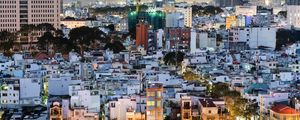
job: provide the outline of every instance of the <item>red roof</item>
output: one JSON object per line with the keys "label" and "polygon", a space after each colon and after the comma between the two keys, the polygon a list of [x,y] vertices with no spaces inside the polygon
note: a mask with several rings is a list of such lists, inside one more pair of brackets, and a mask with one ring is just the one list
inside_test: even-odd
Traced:
{"label": "red roof", "polygon": [[53,56],[45,54],[46,53],[40,53],[42,52],[38,53],[35,57],[35,59],[40,60],[47,60],[49,58],[53,57]]}
{"label": "red roof", "polygon": [[272,111],[277,113],[284,114],[299,114],[296,110],[290,107],[285,105],[279,104],[280,105],[276,105],[271,108]]}
{"label": "red roof", "polygon": [[241,64],[237,61],[233,61],[233,64]]}

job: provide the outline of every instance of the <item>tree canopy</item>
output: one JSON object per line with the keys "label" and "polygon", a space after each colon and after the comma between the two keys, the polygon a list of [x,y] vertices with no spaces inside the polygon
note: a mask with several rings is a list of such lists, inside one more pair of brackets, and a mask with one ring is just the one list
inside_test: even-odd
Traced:
{"label": "tree canopy", "polygon": [[193,5],[192,7],[192,11],[194,15],[200,15],[198,16],[205,15],[215,15],[220,13],[224,11],[219,7],[211,6],[206,6],[204,7],[196,5]]}
{"label": "tree canopy", "polygon": [[105,50],[108,49],[112,50],[114,53],[118,53],[121,52],[121,51],[126,49],[120,41],[116,40],[117,41],[113,41],[106,44],[104,48]]}
{"label": "tree canopy", "polygon": [[70,39],[73,43],[75,45],[79,48],[80,54],[83,55],[83,51],[87,50],[90,46],[92,44],[99,42],[107,43],[108,40],[106,34],[98,29],[99,28],[91,28],[84,26],[83,27],[75,28],[70,31],[69,35]]}
{"label": "tree canopy", "polygon": [[287,45],[292,44],[300,40],[300,35],[299,37],[300,31],[294,30],[279,29],[276,33],[276,40],[277,38],[276,45],[276,50],[280,50],[282,46],[286,46]]}
{"label": "tree canopy", "polygon": [[200,80],[200,76],[192,71],[190,70],[188,70],[184,72],[183,75],[183,79],[186,80]]}
{"label": "tree canopy", "polygon": [[1,32],[0,33],[0,49],[4,51],[5,53],[9,52],[9,50],[13,48],[14,43],[16,39],[17,38],[15,34],[7,31],[3,31]]}
{"label": "tree canopy", "polygon": [[228,84],[224,83],[215,83],[211,88],[211,95],[212,97],[219,98],[225,96],[230,92]]}
{"label": "tree canopy", "polygon": [[238,91],[234,91],[229,89],[229,85],[225,83],[216,83],[211,85],[210,88],[211,96],[214,98],[219,98],[221,97],[225,99],[225,103],[229,111],[232,118],[236,118],[237,116],[242,117],[248,119],[250,119],[250,117],[256,114],[256,109],[257,111],[258,106],[257,102],[249,101],[246,99],[242,98],[242,97]]}
{"label": "tree canopy", "polygon": [[48,51],[50,46],[50,45],[54,43],[54,40],[55,38],[51,32],[48,31],[46,32],[40,37],[38,39],[37,45],[39,49]]}
{"label": "tree canopy", "polygon": [[104,28],[106,28],[110,30],[111,31],[115,31],[115,27],[114,24],[109,24],[109,25]]}
{"label": "tree canopy", "polygon": [[185,53],[179,51],[177,52],[170,52],[165,55],[163,59],[164,63],[167,65],[175,65],[177,66],[181,64],[181,63],[184,59]]}

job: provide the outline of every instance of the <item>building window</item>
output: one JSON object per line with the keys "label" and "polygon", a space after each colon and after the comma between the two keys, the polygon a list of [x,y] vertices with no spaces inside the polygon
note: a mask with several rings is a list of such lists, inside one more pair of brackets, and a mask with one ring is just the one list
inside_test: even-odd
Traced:
{"label": "building window", "polygon": [[155,93],[157,94],[157,98],[161,98],[161,93],[162,92],[158,91]]}
{"label": "building window", "polygon": [[111,103],[111,107],[114,108],[115,108],[115,103]]}
{"label": "building window", "polygon": [[161,107],[161,101],[157,101],[157,107]]}
{"label": "building window", "polygon": [[2,93],[2,96],[7,96],[7,93]]}
{"label": "building window", "polygon": [[148,93],[147,96],[155,96],[155,92],[146,92]]}
{"label": "building window", "polygon": [[155,104],[155,102],[153,101],[147,101],[147,106],[154,106]]}
{"label": "building window", "polygon": [[183,118],[185,119],[189,119],[190,116],[188,112],[185,112]]}
{"label": "building window", "polygon": [[183,105],[184,109],[190,109],[190,102],[184,102],[184,107]]}

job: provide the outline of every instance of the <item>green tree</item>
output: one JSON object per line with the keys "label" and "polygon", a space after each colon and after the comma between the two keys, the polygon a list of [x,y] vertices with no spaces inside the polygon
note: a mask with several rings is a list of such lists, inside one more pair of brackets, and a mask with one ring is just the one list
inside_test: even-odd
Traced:
{"label": "green tree", "polygon": [[293,30],[295,29],[290,30],[282,29],[278,29],[276,33],[276,50],[281,50],[282,46],[286,46],[287,45],[292,44],[300,40],[300,35],[299,37],[300,31],[298,30]]}
{"label": "green tree", "polygon": [[90,48],[90,45],[95,44],[98,42],[101,42],[106,43],[108,39],[107,38],[106,34],[98,29],[99,28],[91,28],[84,26],[83,27],[75,28],[70,31],[69,35],[70,39],[74,44],[74,45],[78,47],[81,55],[83,55],[83,51],[84,51]]}
{"label": "green tree", "polygon": [[55,33],[54,37],[55,36],[54,40],[55,39],[53,42],[53,49],[55,52],[59,52],[65,54],[65,53],[69,53],[71,50],[76,48],[76,47],[73,42],[69,39],[65,38],[65,37],[64,33],[60,30],[56,30]]}
{"label": "green tree", "polygon": [[4,51],[4,53],[9,53],[10,51],[13,47],[15,41],[17,37],[16,37],[15,33],[12,33],[7,31],[4,31],[0,32],[0,49]]}
{"label": "green tree", "polygon": [[192,71],[191,70],[187,70],[187,71],[183,73],[183,79],[186,80],[200,80],[200,76]]}
{"label": "green tree", "polygon": [[50,31],[55,31],[55,29],[53,25],[48,23],[42,23],[37,25],[36,24],[36,29],[43,31],[47,31],[45,32]]}
{"label": "green tree", "polygon": [[209,85],[208,88],[211,94],[211,97],[216,98],[220,98],[220,97],[224,98],[226,106],[231,115],[232,119],[238,117],[238,116],[247,119],[245,120],[250,120],[251,117],[256,114],[256,112],[258,108],[258,104],[256,103],[243,98],[242,97],[239,91],[233,91],[229,89],[229,85],[225,83],[214,83],[216,84]]}
{"label": "green tree", "polygon": [[258,103],[256,102],[248,101],[245,99],[241,99],[245,101],[243,104],[240,104],[244,106],[244,110],[242,111],[240,116],[241,116],[247,120],[251,120],[251,117],[257,113],[258,107]]}
{"label": "green tree", "polygon": [[112,50],[114,53],[118,53],[126,49],[123,44],[119,41],[117,40],[118,41],[113,41],[106,44],[104,48],[105,50],[108,49]]}
{"label": "green tree", "polygon": [[[20,29],[21,30],[17,32],[20,34],[20,41],[24,41],[29,42],[30,46],[29,45],[29,50],[33,49],[32,48],[32,46],[31,46],[33,41],[28,41],[31,40],[32,40],[34,36],[38,35],[37,34],[37,30],[38,32],[37,26],[33,24],[24,24],[26,25],[22,25]],[[20,48],[21,50],[21,46],[19,46]]]}
{"label": "green tree", "polygon": [[181,63],[184,59],[185,53],[179,51],[177,52],[170,52],[165,55],[163,59],[165,64],[168,65],[173,65],[177,66],[181,64]]}
{"label": "green tree", "polygon": [[171,120],[171,117],[169,116],[167,116],[163,119],[166,120]]}
{"label": "green tree", "polygon": [[111,32],[115,31],[115,27],[114,24],[110,24],[107,26],[105,27],[111,31]]}
{"label": "green tree", "polygon": [[227,97],[225,100],[226,105],[229,111],[232,118],[236,118],[237,116],[247,119],[245,120],[250,120],[251,117],[256,114],[256,113],[258,109],[258,104],[254,102],[250,101],[248,101],[248,100],[241,97],[231,98],[232,97]]}
{"label": "green tree", "polygon": [[58,47],[54,46],[58,44],[55,44],[57,40],[59,37],[63,37],[64,35],[62,31],[60,30],[56,30],[53,26],[52,24],[46,23],[41,23],[43,24],[39,24],[36,26],[36,30],[42,31],[44,32],[42,36],[38,38],[38,40],[37,45],[40,50],[45,50],[48,54],[50,49],[53,50],[54,50],[55,53],[57,51],[53,48],[57,48]]}
{"label": "green tree", "polygon": [[196,15],[202,16],[205,15],[215,15],[220,13],[224,11],[219,7],[211,6],[206,6],[204,7],[196,5],[193,5],[192,8],[193,14]]}
{"label": "green tree", "polygon": [[44,50],[48,52],[46,53],[49,53],[50,46],[53,45],[54,41],[55,38],[51,32],[48,31],[46,32],[40,37],[38,39],[37,45],[40,50]]}
{"label": "green tree", "polygon": [[277,13],[279,14],[277,15],[280,15],[286,18],[287,16],[287,11],[281,11]]}
{"label": "green tree", "polygon": [[219,82],[220,83],[216,83],[211,86],[211,96],[214,98],[218,98],[226,96],[230,91],[229,89],[229,85],[228,84]]}

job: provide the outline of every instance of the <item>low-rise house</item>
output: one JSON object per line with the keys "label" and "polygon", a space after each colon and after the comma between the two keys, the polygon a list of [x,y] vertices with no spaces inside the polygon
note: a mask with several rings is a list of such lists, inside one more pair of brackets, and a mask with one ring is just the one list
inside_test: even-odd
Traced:
{"label": "low-rise house", "polygon": [[275,105],[270,108],[270,120],[299,120],[300,118],[300,113],[293,108],[290,107],[285,105],[279,104],[277,105]]}

